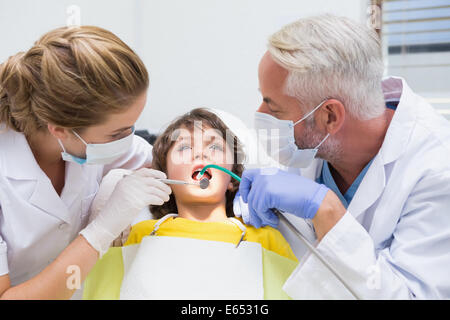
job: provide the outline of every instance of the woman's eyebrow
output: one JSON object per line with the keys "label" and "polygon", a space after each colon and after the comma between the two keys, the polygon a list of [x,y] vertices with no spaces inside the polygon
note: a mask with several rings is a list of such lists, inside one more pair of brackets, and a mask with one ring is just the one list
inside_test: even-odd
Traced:
{"label": "woman's eyebrow", "polygon": [[129,129],[133,127],[131,126],[127,126],[129,127],[123,127],[125,128],[118,129],[112,132],[113,133],[118,133]]}

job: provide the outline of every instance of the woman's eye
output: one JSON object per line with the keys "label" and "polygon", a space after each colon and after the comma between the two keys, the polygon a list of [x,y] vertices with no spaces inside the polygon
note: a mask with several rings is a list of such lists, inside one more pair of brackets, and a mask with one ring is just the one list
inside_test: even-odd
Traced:
{"label": "woman's eye", "polygon": [[133,128],[135,127],[130,127],[132,128],[129,128],[123,131],[119,132],[115,134],[110,135],[110,137],[114,139],[118,139],[123,138],[129,135],[133,132]]}
{"label": "woman's eye", "polygon": [[120,137],[123,133],[118,133],[120,134],[115,134],[110,136],[111,138],[116,139]]}

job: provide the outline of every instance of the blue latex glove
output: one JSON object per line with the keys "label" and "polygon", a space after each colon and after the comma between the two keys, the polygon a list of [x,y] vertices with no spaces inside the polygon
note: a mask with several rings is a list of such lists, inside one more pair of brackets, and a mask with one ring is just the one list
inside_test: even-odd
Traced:
{"label": "blue latex glove", "polygon": [[308,219],[312,219],[318,210],[325,196],[329,189],[325,185],[316,183],[312,180],[299,175],[291,174],[275,168],[276,169],[255,169],[245,170],[242,175],[238,196],[242,197],[243,202],[248,203],[248,215],[246,220],[244,215],[242,215],[246,224],[250,224],[258,228],[265,225],[269,225],[275,227],[278,225],[278,218],[271,209],[274,208],[290,213],[302,218]]}

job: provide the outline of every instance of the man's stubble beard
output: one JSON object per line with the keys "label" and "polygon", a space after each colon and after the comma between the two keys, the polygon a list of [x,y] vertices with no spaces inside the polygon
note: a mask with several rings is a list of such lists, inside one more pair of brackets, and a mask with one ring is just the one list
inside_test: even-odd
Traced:
{"label": "man's stubble beard", "polygon": [[[323,143],[319,148],[315,158],[320,158],[329,162],[334,163],[339,162],[342,158],[342,153],[341,142],[337,140],[331,135]],[[325,137],[322,133],[315,132],[315,127],[314,123],[310,123],[306,122],[304,131],[301,139],[296,139],[297,146],[301,149],[312,149],[316,147]]]}

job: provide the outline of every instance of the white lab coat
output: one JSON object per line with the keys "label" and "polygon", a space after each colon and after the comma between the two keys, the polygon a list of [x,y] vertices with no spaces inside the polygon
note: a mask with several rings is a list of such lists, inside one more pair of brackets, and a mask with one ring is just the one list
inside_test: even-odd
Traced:
{"label": "white lab coat", "polygon": [[10,130],[6,130],[2,124],[0,130],[0,276],[9,273],[10,279],[13,286],[28,280],[38,274],[57,257],[68,244],[76,238],[80,230],[85,227],[88,220],[88,210],[94,197],[98,190],[101,179],[110,169],[120,167],[130,169],[136,169],[151,163],[152,157],[151,152],[153,147],[140,137],[135,136],[133,144],[128,153],[110,165],[81,165],[70,162],[66,163],[65,185],[60,197],[55,191],[49,179],[38,165],[23,134]]}
{"label": "white lab coat", "polygon": [[[424,99],[413,93],[402,78],[388,78],[382,82],[386,100],[400,100],[382,146],[361,183],[343,218],[333,227],[317,245],[318,250],[340,273],[356,293],[363,299],[450,299],[450,123],[437,113]],[[314,255],[304,255],[300,260],[300,264],[284,285],[284,290],[294,299],[353,298],[348,292]],[[301,170],[301,174],[315,180],[321,172],[323,160],[316,160],[311,167]],[[293,239],[291,234],[287,238]]]}

